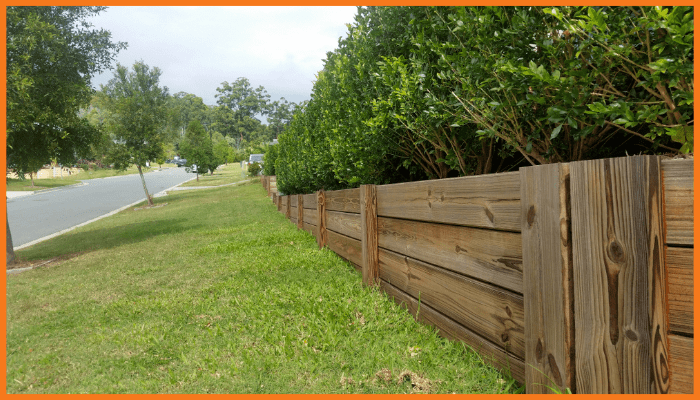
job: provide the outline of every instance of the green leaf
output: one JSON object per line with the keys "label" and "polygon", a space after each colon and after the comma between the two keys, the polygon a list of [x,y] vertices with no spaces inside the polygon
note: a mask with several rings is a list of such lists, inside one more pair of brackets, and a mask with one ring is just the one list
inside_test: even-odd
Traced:
{"label": "green leaf", "polygon": [[562,123],[562,125],[558,125],[558,126],[554,128],[551,134],[550,139],[552,139],[552,140],[556,138],[560,132],[563,125]]}

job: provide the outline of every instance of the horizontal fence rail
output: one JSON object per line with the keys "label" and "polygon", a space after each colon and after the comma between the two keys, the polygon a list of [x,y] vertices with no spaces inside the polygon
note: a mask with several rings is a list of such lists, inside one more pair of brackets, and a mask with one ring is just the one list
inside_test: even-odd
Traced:
{"label": "horizontal fence rail", "polygon": [[496,367],[509,371],[516,380],[526,385],[527,393],[549,393],[570,390],[575,393],[693,393],[693,160],[663,160],[654,155],[525,167],[516,172],[386,185],[364,185],[359,188],[299,195],[278,195],[275,177],[262,177],[263,185],[279,211],[296,225],[315,236],[320,247],[327,247],[352,264],[367,285],[377,285],[422,322],[436,326],[442,336],[466,343]]}

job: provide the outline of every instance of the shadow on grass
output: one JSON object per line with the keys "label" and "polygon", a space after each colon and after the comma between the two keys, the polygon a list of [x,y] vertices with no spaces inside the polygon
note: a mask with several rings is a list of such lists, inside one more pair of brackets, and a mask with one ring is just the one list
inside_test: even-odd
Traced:
{"label": "shadow on grass", "polygon": [[99,250],[115,248],[152,239],[157,236],[179,234],[201,228],[201,224],[186,218],[172,218],[155,221],[145,221],[132,223],[124,225],[68,232],[60,236],[21,250],[16,253],[20,262],[49,259],[70,253],[82,252],[87,253]]}

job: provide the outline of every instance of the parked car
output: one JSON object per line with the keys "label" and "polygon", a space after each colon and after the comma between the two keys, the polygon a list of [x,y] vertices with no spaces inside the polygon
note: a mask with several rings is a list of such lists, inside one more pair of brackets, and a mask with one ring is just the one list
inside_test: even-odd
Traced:
{"label": "parked car", "polygon": [[191,165],[192,166],[186,167],[186,172],[196,173],[198,172],[196,163]]}
{"label": "parked car", "polygon": [[173,161],[177,164],[178,167],[186,166],[185,165],[187,161],[188,160],[180,158]]}

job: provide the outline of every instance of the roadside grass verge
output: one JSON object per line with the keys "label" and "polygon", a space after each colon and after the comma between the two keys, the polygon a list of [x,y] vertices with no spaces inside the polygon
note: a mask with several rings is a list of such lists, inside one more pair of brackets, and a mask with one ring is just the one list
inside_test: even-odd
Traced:
{"label": "roadside grass verge", "polygon": [[[6,191],[33,191],[71,185],[76,184],[83,180],[109,177],[130,175],[138,173],[136,166],[132,166],[124,171],[120,171],[112,169],[104,169],[89,171],[82,171],[77,174],[60,177],[45,179],[34,179],[34,187],[31,186],[31,179],[22,180],[9,178],[6,179],[7,184]],[[151,168],[143,168],[144,173],[152,171],[159,168],[155,166]],[[176,167],[176,164],[163,164],[163,169]]]}
{"label": "roadside grass verge", "polygon": [[231,164],[221,166],[211,175],[207,174],[199,176],[199,181],[193,180],[180,185],[182,187],[209,186],[216,186],[238,182],[247,178],[247,176],[242,176],[240,163],[229,163]]}
{"label": "roadside grass verge", "polygon": [[512,380],[493,369],[462,344],[441,338],[432,328],[415,322],[410,315],[379,291],[361,286],[361,276],[346,262],[327,249],[319,250],[312,235],[298,230],[277,211],[259,184],[246,183],[235,186],[176,193],[154,200],[163,207],[135,210],[138,206],[17,252],[23,259],[37,262],[63,256],[63,261],[7,277],[7,393],[511,393],[521,391]]}

